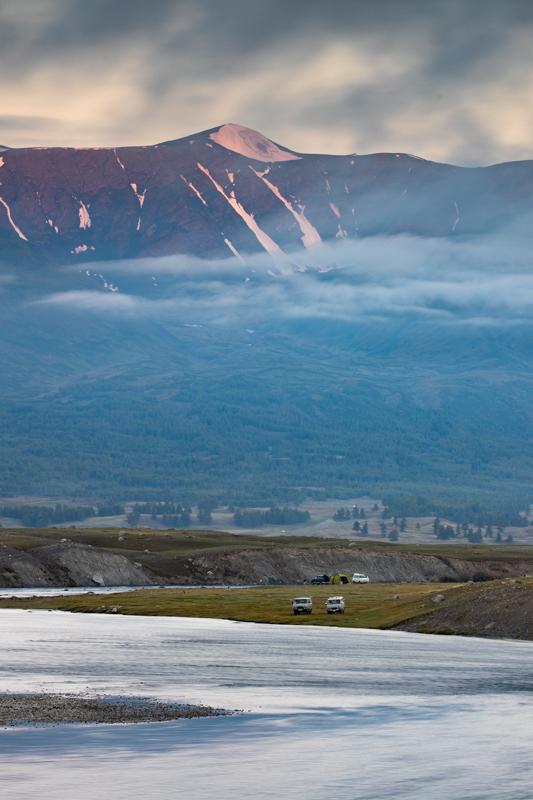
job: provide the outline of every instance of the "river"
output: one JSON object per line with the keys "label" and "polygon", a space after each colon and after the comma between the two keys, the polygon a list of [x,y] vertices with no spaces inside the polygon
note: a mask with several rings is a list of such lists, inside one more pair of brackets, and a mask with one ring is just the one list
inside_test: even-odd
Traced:
{"label": "river", "polygon": [[0,730],[0,791],[7,800],[95,800],[144,800],[185,797],[197,800],[287,800],[468,800],[530,800],[533,782],[533,643],[349,629],[266,625],[204,619],[90,615],[40,611],[0,610],[0,690],[4,692],[84,691],[196,702],[244,711],[236,716],[137,725],[20,727]]}

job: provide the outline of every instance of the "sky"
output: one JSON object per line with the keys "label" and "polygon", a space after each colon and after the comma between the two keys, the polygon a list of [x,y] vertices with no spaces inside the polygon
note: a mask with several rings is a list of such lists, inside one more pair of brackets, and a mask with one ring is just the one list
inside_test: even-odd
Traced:
{"label": "sky", "polygon": [[525,0],[224,0],[2,0],[0,7],[0,144],[11,147],[46,146],[115,146],[153,144],[232,122],[252,127],[277,142],[298,152],[351,153],[408,152],[433,160],[470,166],[533,158],[533,2]]}

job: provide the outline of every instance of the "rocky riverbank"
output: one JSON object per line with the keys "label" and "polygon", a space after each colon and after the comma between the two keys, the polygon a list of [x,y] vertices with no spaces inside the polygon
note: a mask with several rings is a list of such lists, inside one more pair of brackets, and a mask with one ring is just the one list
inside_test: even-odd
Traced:
{"label": "rocky riverbank", "polygon": [[512,579],[462,587],[461,591],[448,591],[438,597],[442,597],[442,602],[436,602],[430,612],[396,626],[396,629],[410,632],[465,635],[489,638],[503,638],[533,640],[533,580]]}
{"label": "rocky riverbank", "polygon": [[351,577],[354,572],[362,572],[368,575],[372,583],[389,583],[464,582],[482,577],[488,577],[498,579],[533,574],[533,558],[498,559],[449,557],[397,550],[374,550],[367,547],[351,546],[347,547],[333,546],[327,547],[249,549],[224,553],[199,555],[190,561],[187,577],[192,578],[191,583],[235,584],[292,585],[308,581],[316,574],[330,574],[343,573]]}
{"label": "rocky riverbank", "polygon": [[163,582],[152,570],[125,556],[85,544],[75,542],[65,541],[27,550],[7,544],[0,544],[0,587],[30,587],[65,586],[143,586],[156,585]]}
{"label": "rocky riverbank", "polygon": [[144,698],[112,698],[103,696],[91,697],[83,697],[76,695],[46,694],[34,695],[0,695],[0,726],[11,727],[21,725],[60,724],[70,723],[83,724],[105,724],[155,722],[227,715],[231,712],[206,706],[197,706],[159,702]]}
{"label": "rocky riverbank", "polygon": [[172,531],[163,533],[154,531],[68,530],[68,539],[59,531],[48,529],[27,531],[2,531],[0,541],[0,587],[75,587],[186,585],[293,585],[310,581],[314,575],[365,572],[373,583],[464,582],[481,578],[514,578],[533,574],[533,548],[481,545],[395,545],[374,541],[361,542],[289,537],[272,538],[200,531]]}

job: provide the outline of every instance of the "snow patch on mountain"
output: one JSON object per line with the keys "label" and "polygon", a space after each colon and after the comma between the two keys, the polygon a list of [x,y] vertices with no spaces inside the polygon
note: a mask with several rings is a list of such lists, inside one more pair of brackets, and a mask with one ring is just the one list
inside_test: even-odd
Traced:
{"label": "snow patch on mountain", "polygon": [[452,233],[454,232],[457,225],[459,221],[459,211],[458,206],[456,202],[454,202],[455,212],[456,210],[457,217],[452,228]]}
{"label": "snow patch on mountain", "polygon": [[248,227],[254,234],[259,242],[263,247],[274,259],[281,272],[292,272],[291,268],[283,270],[280,264],[286,262],[286,255],[280,247],[257,224],[252,214],[249,214],[237,200],[233,190],[228,198],[224,190],[212,176],[207,169],[199,163],[197,165],[212,182],[215,187],[222,195],[228,203],[244,221]]}
{"label": "snow patch on mountain", "polygon": [[78,226],[84,230],[91,227],[91,221],[89,213],[86,207],[83,202],[79,201],[80,202],[79,215],[80,222]]}
{"label": "snow patch on mountain", "polygon": [[207,204],[205,200],[200,193],[197,188],[182,175],[179,175],[182,179],[191,189],[201,201],[206,207],[208,205]]}
{"label": "snow patch on mountain", "polygon": [[122,169],[123,170],[125,171],[125,167],[123,163],[121,161],[116,152],[116,149],[114,149],[114,152],[118,163]]}
{"label": "snow patch on mountain", "polygon": [[300,160],[301,157],[293,153],[283,150],[260,133],[244,126],[230,123],[223,126],[217,131],[210,134],[210,138],[222,147],[252,159],[264,162],[277,162],[295,160]]}
{"label": "snow patch on mountain", "polygon": [[225,238],[224,237],[224,241],[228,247],[244,266],[244,260],[240,254],[234,246],[230,241],[229,239]]}
{"label": "snow patch on mountain", "polygon": [[141,209],[143,205],[145,199],[146,191],[146,187],[144,190],[142,194],[138,193],[137,188],[137,184],[135,183],[131,183],[130,185],[132,188],[139,202]]}
{"label": "snow patch on mountain", "polygon": [[285,206],[295,218],[303,235],[302,242],[307,249],[323,244],[319,233],[304,215],[305,206],[299,205],[300,212],[295,210],[290,201],[283,197],[278,188],[264,177],[266,173],[260,173],[250,167],[252,170],[265,184]]}
{"label": "snow patch on mountain", "polygon": [[6,209],[8,219],[11,225],[21,239],[28,241],[27,237],[24,235],[14,222],[12,218],[10,209],[8,205],[3,198],[0,197],[0,203],[2,203]]}

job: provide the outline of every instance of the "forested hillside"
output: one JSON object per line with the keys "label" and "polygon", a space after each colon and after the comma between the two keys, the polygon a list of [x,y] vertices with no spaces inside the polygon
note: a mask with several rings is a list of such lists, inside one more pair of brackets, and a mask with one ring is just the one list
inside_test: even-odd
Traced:
{"label": "forested hillside", "polygon": [[195,500],[207,495],[232,502],[265,505],[295,501],[308,493],[340,497],[406,491],[470,489],[507,495],[529,489],[532,466],[531,444],[533,425],[521,399],[528,391],[527,375],[516,375],[510,395],[509,384],[485,386],[473,377],[452,373],[437,376],[431,360],[404,356],[400,362],[388,354],[352,354],[343,342],[325,345],[303,336],[255,334],[252,351],[240,332],[184,329],[175,336],[181,348],[181,362],[146,360],[85,374],[42,392],[19,385],[20,396],[2,399],[0,420],[1,494],[66,494],[114,499]]}
{"label": "forested hillside", "polygon": [[192,505],[203,497],[237,505],[290,506],[306,495],[338,497],[433,494],[511,497],[529,495],[533,466],[533,334],[529,311],[529,247],[490,240],[485,244],[429,242],[399,237],[369,239],[327,251],[340,262],[335,268],[275,277],[266,260],[209,262],[156,259],[134,264],[114,262],[97,267],[116,293],[102,287],[102,278],[39,257],[30,247],[21,262],[8,252],[0,263],[0,495],[67,495],[81,502],[169,501]]}

